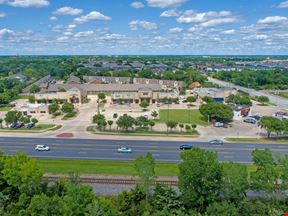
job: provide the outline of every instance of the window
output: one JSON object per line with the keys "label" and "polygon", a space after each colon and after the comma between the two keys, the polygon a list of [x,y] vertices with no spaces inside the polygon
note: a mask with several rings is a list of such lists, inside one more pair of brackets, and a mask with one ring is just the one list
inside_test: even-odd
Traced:
{"label": "window", "polygon": [[143,94],[142,92],[143,96],[148,96],[150,94],[147,92],[143,92]]}

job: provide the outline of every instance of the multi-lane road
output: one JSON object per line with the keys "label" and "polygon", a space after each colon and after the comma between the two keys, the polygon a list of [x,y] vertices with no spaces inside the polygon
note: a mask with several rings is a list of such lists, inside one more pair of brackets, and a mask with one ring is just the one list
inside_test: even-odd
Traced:
{"label": "multi-lane road", "polygon": [[[66,139],[44,138],[22,138],[0,137],[0,149],[2,149],[6,155],[13,155],[18,151],[22,151],[33,157],[40,158],[55,158],[78,159],[113,160],[132,160],[141,155],[151,152],[157,161],[176,162],[180,161],[179,152],[180,154],[179,145],[186,143],[211,151],[217,152],[219,161],[232,161],[244,163],[251,163],[251,152],[256,148],[260,149],[269,148],[274,152],[283,155],[288,153],[288,144],[263,144],[241,143],[225,143],[221,146],[214,146],[210,145],[206,142],[188,142],[156,141],[150,141],[112,140],[78,139]],[[34,149],[37,144],[42,144],[50,146],[51,151],[47,152],[39,152]],[[133,148],[133,153],[117,153],[117,148],[121,146],[127,146]]]}

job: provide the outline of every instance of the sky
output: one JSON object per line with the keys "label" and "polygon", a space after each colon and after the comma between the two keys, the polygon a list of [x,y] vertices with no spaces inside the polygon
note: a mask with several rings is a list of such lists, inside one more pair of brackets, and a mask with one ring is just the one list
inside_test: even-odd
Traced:
{"label": "sky", "polygon": [[4,0],[0,0],[0,55],[284,55],[288,54],[288,0],[134,0]]}

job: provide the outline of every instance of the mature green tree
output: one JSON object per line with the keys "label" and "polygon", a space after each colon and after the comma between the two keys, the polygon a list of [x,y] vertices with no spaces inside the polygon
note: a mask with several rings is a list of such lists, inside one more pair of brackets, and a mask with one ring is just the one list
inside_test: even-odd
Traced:
{"label": "mature green tree", "polygon": [[62,112],[67,113],[72,113],[74,110],[74,104],[66,102],[62,105],[61,111],[62,109]]}
{"label": "mature green tree", "polygon": [[269,101],[269,97],[265,96],[260,96],[255,99],[263,105],[267,103],[269,103],[270,99]]}
{"label": "mature green tree", "polygon": [[233,94],[229,96],[226,101],[228,103],[239,105],[250,106],[252,106],[252,103],[248,95],[237,94],[235,95]]}
{"label": "mature green tree", "polygon": [[197,148],[193,148],[193,149],[189,151],[185,151],[181,153],[181,157],[182,161],[179,166],[179,188],[181,192],[183,201],[184,201],[187,207],[197,207],[200,211],[204,211],[207,206],[215,201],[219,196],[222,184],[222,169],[221,165],[218,161],[216,153]]}
{"label": "mature green tree", "polygon": [[105,116],[101,114],[95,114],[93,117],[93,121],[92,119],[93,123],[98,124],[96,123],[100,120],[105,120]]}
{"label": "mature green tree", "polygon": [[111,131],[111,128],[114,122],[112,120],[108,120],[107,122],[110,128]]}
{"label": "mature green tree", "polygon": [[260,127],[265,129],[267,131],[267,135],[269,139],[271,135],[271,133],[273,133],[279,134],[285,131],[285,126],[282,121],[277,118],[270,116],[263,116],[260,121],[259,124]]}
{"label": "mature green tree", "polygon": [[31,122],[35,125],[39,122],[38,119],[34,118],[33,119],[32,117]]}
{"label": "mature green tree", "polygon": [[242,199],[246,196],[246,191],[247,191],[249,187],[248,180],[248,175],[247,166],[243,164],[231,162],[227,162],[222,164],[223,170],[223,176],[222,181],[223,183],[222,188],[222,192],[225,198],[225,200],[229,200],[233,202],[236,202]]}
{"label": "mature green tree", "polygon": [[210,103],[214,102],[213,98],[212,98],[208,96],[204,96],[202,99],[203,101],[207,103]]}
{"label": "mature green tree", "polygon": [[41,90],[39,86],[35,85],[32,85],[30,89],[30,93],[36,93],[40,91]]}
{"label": "mature green tree", "polygon": [[144,111],[148,106],[149,108],[149,103],[145,100],[142,100],[140,104],[140,105],[143,109]]}
{"label": "mature green tree", "polygon": [[271,150],[268,149],[262,150],[257,149],[252,152],[252,159],[256,168],[257,168],[255,172],[252,172],[250,177],[251,181],[252,188],[257,191],[262,191],[267,192],[267,196],[278,194],[279,192],[280,187],[278,183],[277,183],[280,178],[281,174],[277,166],[277,163],[274,158]]}
{"label": "mature green tree", "polygon": [[99,121],[98,119],[96,123],[97,125],[101,130],[104,129],[104,131],[107,125],[107,121],[104,119],[99,119]]}
{"label": "mature green tree", "polygon": [[105,100],[106,98],[106,97],[105,93],[98,93],[98,99],[101,100]]}
{"label": "mature green tree", "polygon": [[208,119],[209,117],[209,120],[213,119],[217,121],[224,122],[228,122],[232,120],[234,115],[233,112],[233,110],[228,106],[219,102],[214,102],[212,103],[204,104],[200,106],[200,113]]}
{"label": "mature green tree", "polygon": [[19,119],[21,116],[17,111],[11,111],[7,112],[4,119],[7,125],[9,124],[16,123],[17,123]]}
{"label": "mature green tree", "polygon": [[213,203],[208,207],[205,215],[210,216],[238,216],[238,211],[237,207],[233,204],[228,203],[230,202],[224,201],[226,202],[216,203],[218,202]]}
{"label": "mature green tree", "polygon": [[150,187],[154,185],[156,176],[155,175],[155,160],[152,155],[151,153],[147,153],[146,156],[141,156],[136,159],[134,164],[137,175],[139,179],[140,186],[143,187],[144,190],[146,194],[146,200],[148,200],[149,191]]}
{"label": "mature green tree", "polygon": [[30,103],[34,104],[36,100],[34,95],[29,95],[28,99],[29,103]]}
{"label": "mature green tree", "polygon": [[192,103],[196,102],[197,98],[192,96],[188,96],[190,97],[187,97],[187,101],[191,107]]}
{"label": "mature green tree", "polygon": [[48,110],[49,114],[52,114],[60,110],[58,109],[60,108],[58,104],[54,102],[55,103],[53,103],[48,106]]}
{"label": "mature green tree", "polygon": [[116,123],[118,127],[119,127],[127,131],[130,129],[128,128],[132,128],[135,123],[135,119],[132,117],[126,114],[122,115],[124,116],[119,117],[119,118]]}
{"label": "mature green tree", "polygon": [[170,121],[166,122],[167,129],[168,128],[172,129],[171,130],[177,127],[178,123],[174,121]]}
{"label": "mature green tree", "polygon": [[24,124],[30,123],[30,118],[25,116],[21,116],[19,120],[21,122],[26,123]]}

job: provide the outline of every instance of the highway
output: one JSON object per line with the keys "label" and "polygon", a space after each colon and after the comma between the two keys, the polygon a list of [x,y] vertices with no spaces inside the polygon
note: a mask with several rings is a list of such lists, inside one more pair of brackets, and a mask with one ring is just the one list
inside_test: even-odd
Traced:
{"label": "highway", "polygon": [[[213,146],[205,142],[183,142],[161,141],[144,141],[106,140],[84,139],[66,139],[44,138],[24,138],[0,137],[0,149],[3,150],[6,155],[13,155],[19,151],[26,152],[29,156],[37,158],[54,158],[98,160],[120,160],[125,161],[132,160],[141,155],[151,152],[157,161],[166,162],[180,162],[179,147],[182,144],[190,144],[194,147],[199,147],[211,151],[217,152],[219,161],[233,161],[243,163],[251,163],[251,152],[256,148],[260,149],[269,148],[274,152],[283,155],[288,153],[288,144],[267,144],[233,143],[225,143],[221,146]],[[39,152],[34,149],[37,144],[47,145],[52,149],[48,152]],[[127,146],[133,148],[133,153],[117,153],[117,148],[121,146]]]}

